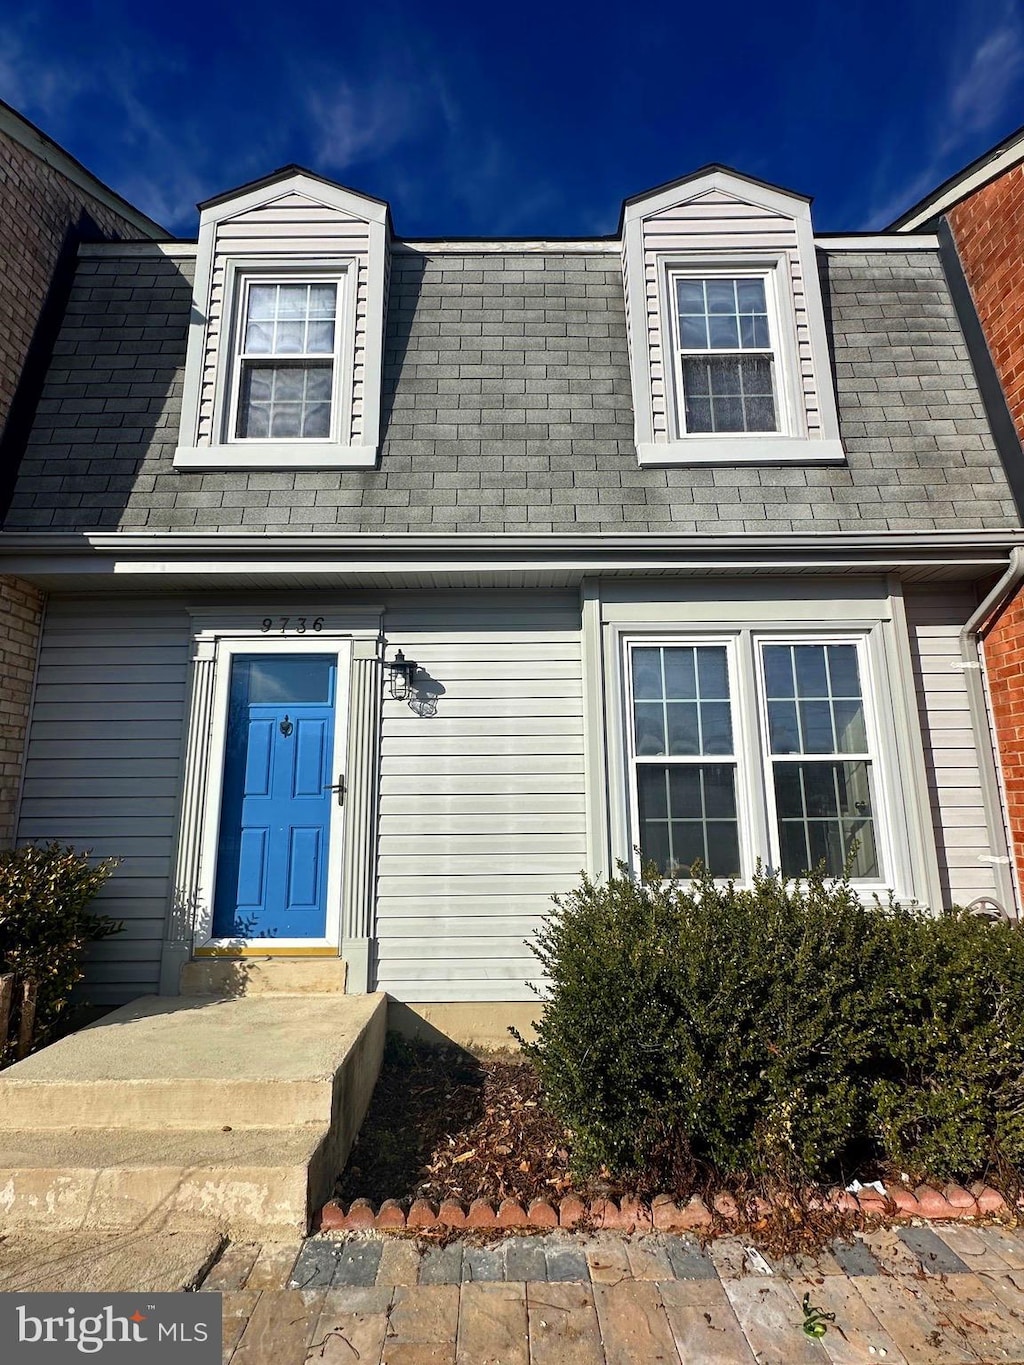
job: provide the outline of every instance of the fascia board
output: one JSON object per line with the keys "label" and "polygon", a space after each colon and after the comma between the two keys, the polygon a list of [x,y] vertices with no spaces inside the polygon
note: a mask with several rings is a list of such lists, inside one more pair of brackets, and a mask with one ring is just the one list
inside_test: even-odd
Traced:
{"label": "fascia board", "polygon": [[635,220],[642,220],[695,199],[711,190],[723,192],[744,203],[762,207],[795,220],[804,219],[810,223],[810,203],[807,199],[778,190],[754,185],[749,181],[720,170],[716,170],[683,185],[676,185],[643,200],[626,205],[624,212],[624,226]]}
{"label": "fascia board", "polygon": [[364,198],[350,191],[330,185],[300,173],[268,185],[219,202],[201,213],[200,222],[216,224],[253,209],[271,204],[293,193],[298,193],[326,207],[334,208],[362,222],[386,224],[388,217],[388,206],[378,201]]}

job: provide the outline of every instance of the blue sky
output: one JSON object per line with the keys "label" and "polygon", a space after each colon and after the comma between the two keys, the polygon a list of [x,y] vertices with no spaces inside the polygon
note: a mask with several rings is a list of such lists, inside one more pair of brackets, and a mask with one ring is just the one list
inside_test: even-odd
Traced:
{"label": "blue sky", "polygon": [[363,4],[254,0],[232,6],[183,0],[167,5],[109,0],[35,0],[0,13],[0,94],[127,198],[180,236],[196,234],[195,202],[294,161],[389,201],[399,235],[586,235],[613,232],[622,198],[716,160],[815,197],[815,227],[825,232],[881,226],[1024,120],[1024,0],[846,0],[778,6],[748,1],[632,5],[455,2]]}

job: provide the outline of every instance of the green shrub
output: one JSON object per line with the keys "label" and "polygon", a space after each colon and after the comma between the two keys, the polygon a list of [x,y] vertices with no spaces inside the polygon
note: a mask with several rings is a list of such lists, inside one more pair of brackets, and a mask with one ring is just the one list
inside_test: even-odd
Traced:
{"label": "green shrub", "polygon": [[1024,933],[1008,926],[994,928],[964,913],[935,918],[890,905],[864,905],[845,879],[829,880],[820,871],[798,885],[759,869],[751,889],[718,884],[704,875],[685,885],[664,883],[653,867],[634,880],[621,865],[619,875],[599,884],[588,879],[556,905],[532,946],[547,979],[547,1002],[530,1051],[539,1066],[548,1100],[575,1135],[575,1160],[581,1173],[607,1166],[616,1176],[672,1185],[693,1162],[711,1164],[720,1175],[799,1180],[829,1178],[874,1156],[946,1177],[977,1173],[995,1153],[1016,1163],[1024,1155]]}
{"label": "green shrub", "polygon": [[37,1037],[46,1037],[67,1005],[71,989],[82,976],[81,955],[86,943],[118,933],[124,926],[107,916],[91,914],[85,909],[116,865],[116,859],[91,864],[86,855],[54,842],[47,846],[28,846],[0,852],[0,973],[13,972],[38,982]]}
{"label": "green shrub", "polygon": [[1024,1172],[1024,930],[1005,923],[990,924],[961,910],[937,918],[909,917],[895,926],[887,995],[886,1053],[872,1082],[871,1102],[878,1146],[895,1165],[914,1174],[953,1180],[982,1172],[988,1163],[1007,1164]]}

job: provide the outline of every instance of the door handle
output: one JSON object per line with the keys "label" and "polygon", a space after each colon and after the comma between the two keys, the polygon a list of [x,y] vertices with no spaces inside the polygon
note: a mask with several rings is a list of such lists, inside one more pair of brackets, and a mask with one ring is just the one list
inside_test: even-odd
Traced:
{"label": "door handle", "polygon": [[337,784],[325,788],[325,790],[337,793],[337,802],[338,806],[343,806],[346,792],[346,782],[343,774],[339,774]]}

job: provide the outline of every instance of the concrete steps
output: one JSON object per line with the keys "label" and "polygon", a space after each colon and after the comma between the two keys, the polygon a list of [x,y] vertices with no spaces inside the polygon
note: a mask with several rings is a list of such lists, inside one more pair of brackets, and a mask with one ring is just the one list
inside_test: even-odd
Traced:
{"label": "concrete steps", "polygon": [[385,996],[246,994],[235,997],[143,998],[0,1073],[0,1232],[46,1224],[54,1228],[207,1227],[235,1236],[273,1236],[305,1231],[311,1209],[327,1197],[363,1119],[378,1074],[386,1024]]}

